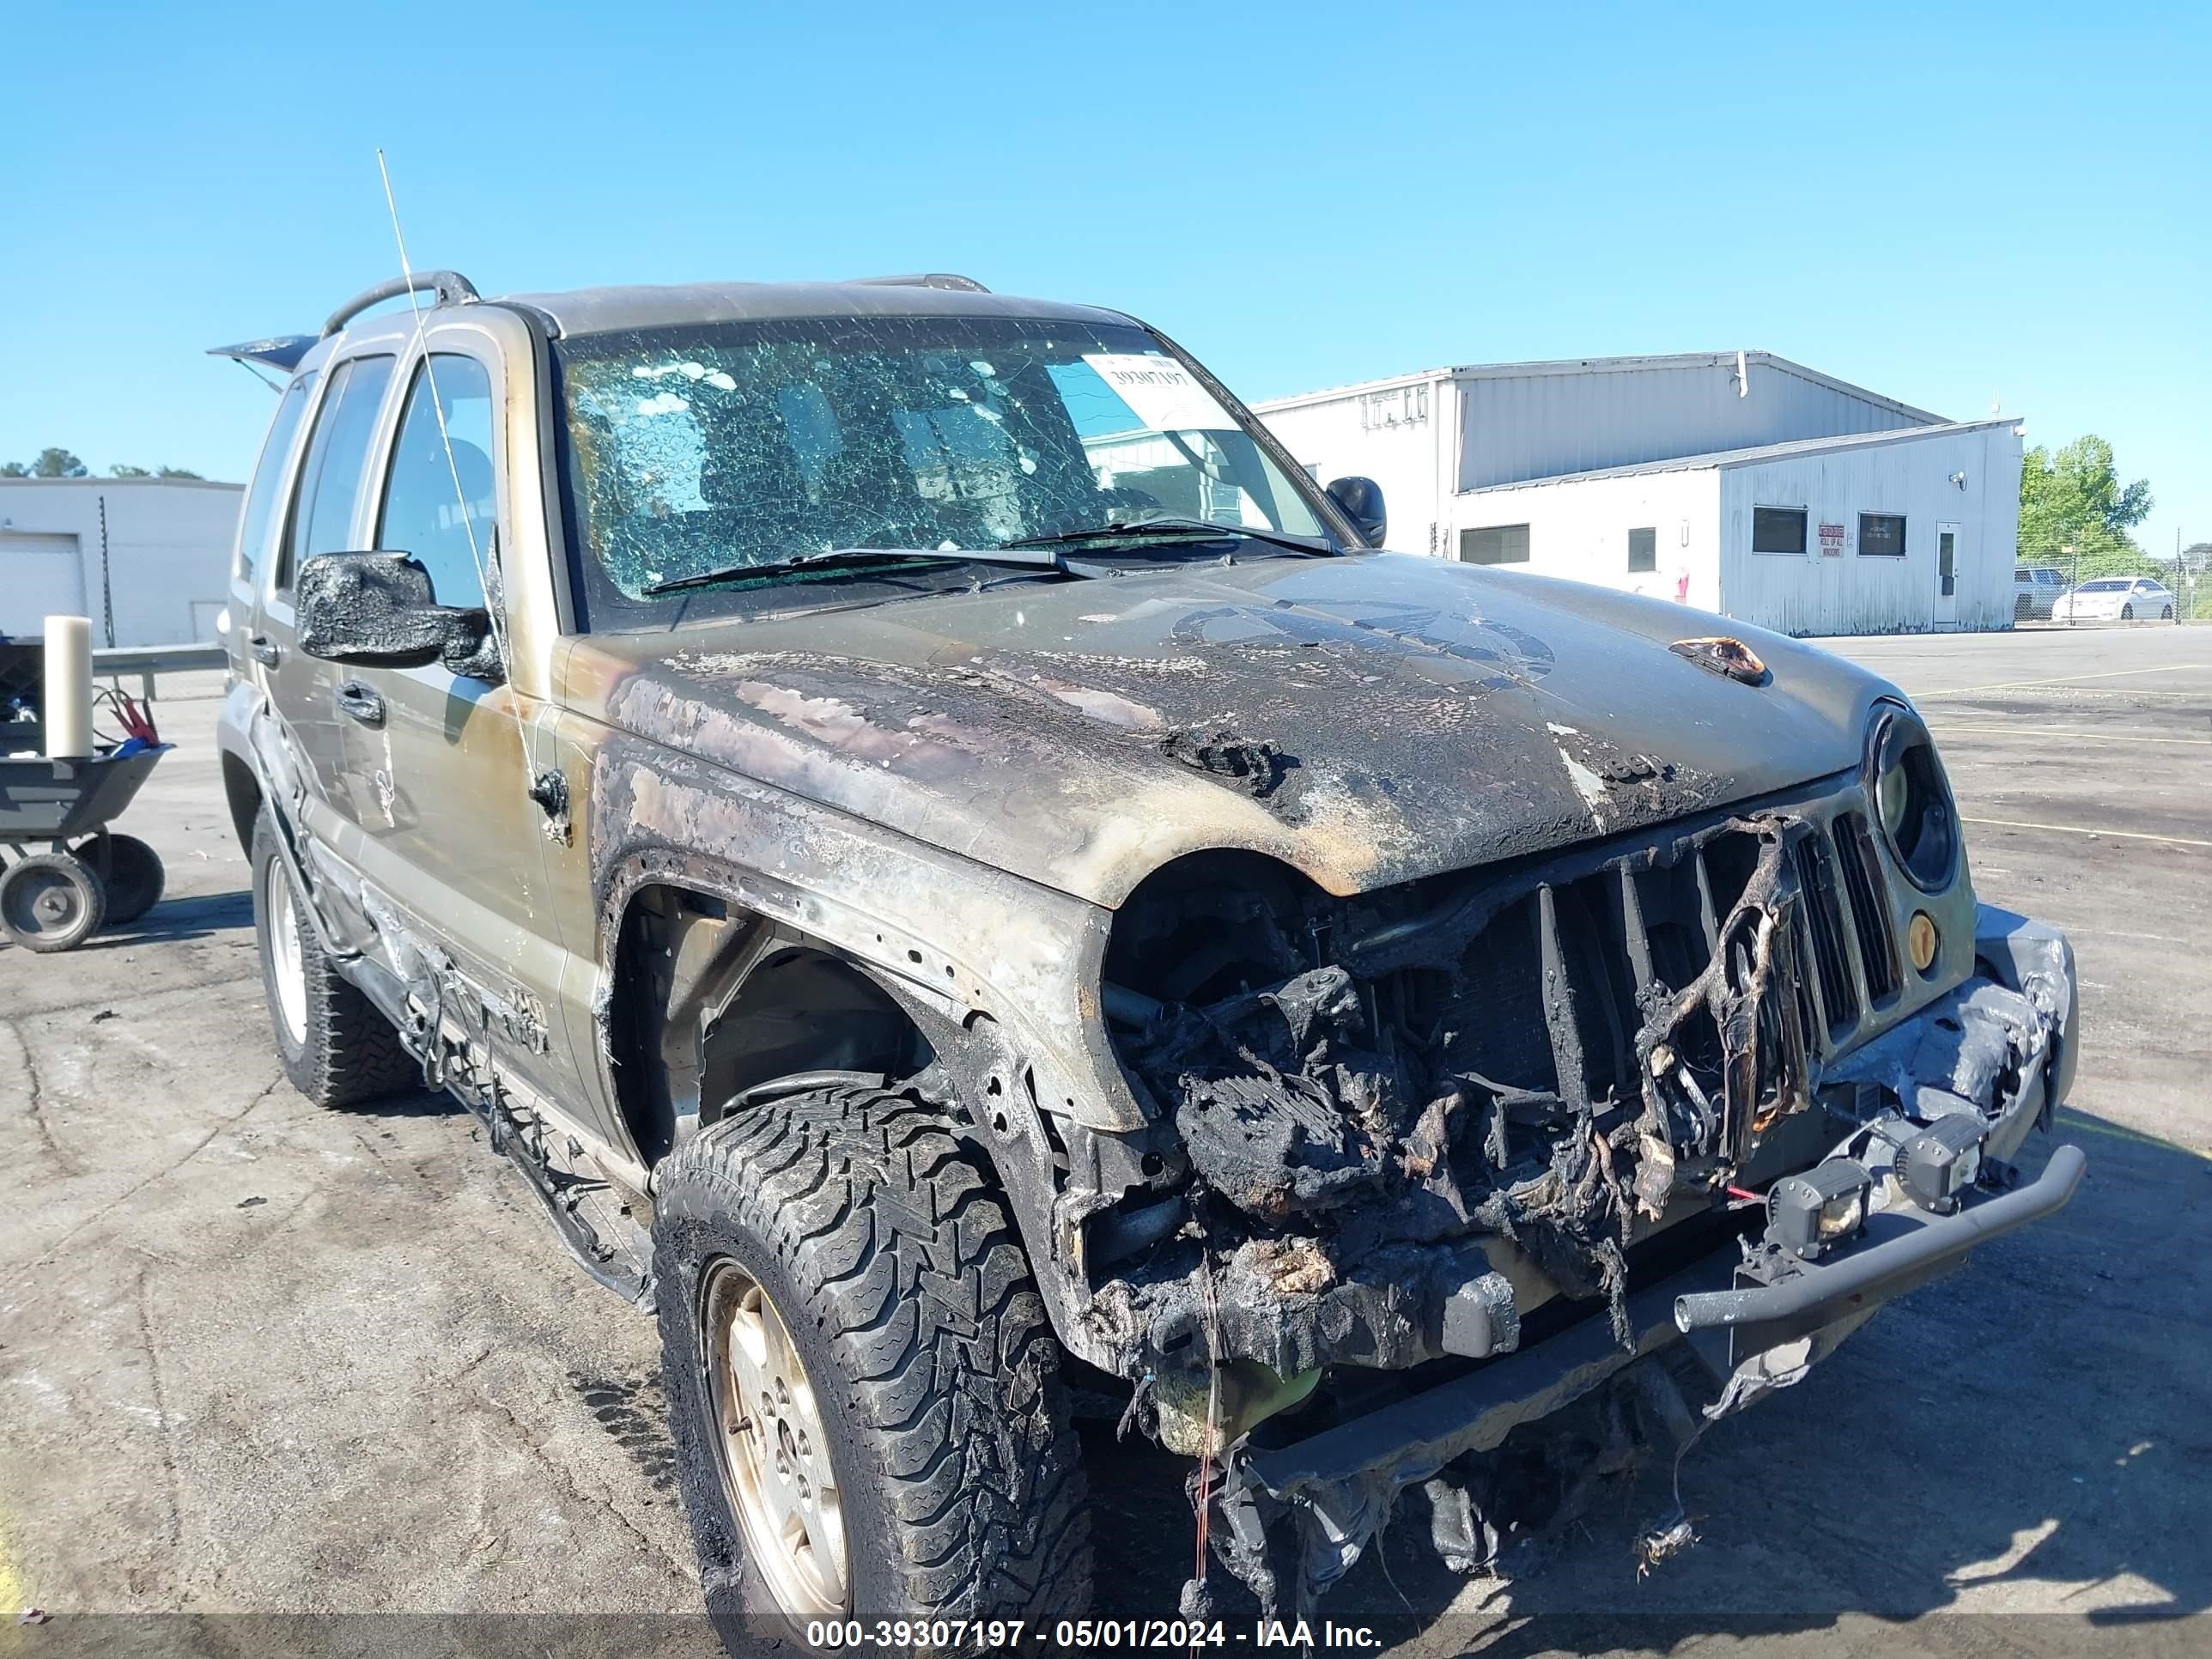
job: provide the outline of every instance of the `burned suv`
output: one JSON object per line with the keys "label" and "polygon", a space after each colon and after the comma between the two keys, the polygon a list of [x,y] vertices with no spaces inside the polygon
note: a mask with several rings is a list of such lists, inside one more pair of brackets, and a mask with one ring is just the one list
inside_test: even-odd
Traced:
{"label": "burned suv", "polygon": [[1362,478],[1320,487],[1223,387],[1164,336],[1118,313],[995,296],[965,278],[605,289],[490,300],[448,271],[374,289],[308,336],[226,349],[290,374],[244,510],[231,601],[222,765],[253,896],[275,1042],[301,1092],[335,1108],[422,1082],[458,1095],[526,1175],[587,1273],[658,1314],[674,1442],[708,1599],[722,1616],[1048,1619],[1085,1607],[1091,1558],[1072,1394],[1195,1459],[1194,1523],[1264,1604],[1311,1604],[1403,1500],[1462,1569],[1500,1572],[1578,1486],[1571,1446],[1607,1467],[1793,1382],[1887,1299],[2069,1198],[2083,1160],[2066,1146],[2024,1176],[2019,1150],[2065,1095],[2076,1053],[2072,957],[2056,931],[1976,903],[1944,769],[1908,700],[1834,655],[1629,594],[1383,550],[1381,491]]}

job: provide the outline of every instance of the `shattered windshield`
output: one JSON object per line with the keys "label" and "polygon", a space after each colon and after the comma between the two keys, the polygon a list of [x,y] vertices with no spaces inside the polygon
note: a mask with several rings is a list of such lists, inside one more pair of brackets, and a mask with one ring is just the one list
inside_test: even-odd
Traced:
{"label": "shattered windshield", "polygon": [[[873,548],[985,552],[1027,538],[1162,515],[1326,539],[1328,531],[1305,495],[1177,357],[1142,328],[1043,320],[877,317],[759,322],[589,335],[557,342],[568,431],[567,483],[589,588],[626,610],[656,585],[729,566],[775,566],[833,549]],[[762,580],[826,580],[824,574],[781,571]]]}

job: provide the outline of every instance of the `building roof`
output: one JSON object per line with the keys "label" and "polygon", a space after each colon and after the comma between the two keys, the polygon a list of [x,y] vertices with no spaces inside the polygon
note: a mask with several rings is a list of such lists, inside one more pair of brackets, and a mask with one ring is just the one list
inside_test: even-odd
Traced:
{"label": "building roof", "polygon": [[1657,369],[1736,368],[1740,357],[1747,368],[1757,367],[1787,374],[1892,411],[1926,425],[1945,424],[1944,418],[1763,350],[1685,353],[1466,365],[1434,368],[1253,403],[1249,406],[1259,414],[1337,400],[1349,396],[1389,390],[1426,380],[1556,377],[1584,374],[1642,372]]}
{"label": "building roof", "polygon": [[1458,493],[1468,495],[1495,493],[1557,484],[1665,472],[1725,469],[1799,457],[1919,441],[2002,427],[2021,427],[2021,416],[2008,416],[1968,422],[1938,422],[1876,432],[1801,440],[1493,484]]}
{"label": "building roof", "polygon": [[243,483],[198,478],[88,475],[81,477],[0,477],[0,485],[69,486],[123,489],[148,486],[183,489],[209,489],[236,491],[244,489]]}

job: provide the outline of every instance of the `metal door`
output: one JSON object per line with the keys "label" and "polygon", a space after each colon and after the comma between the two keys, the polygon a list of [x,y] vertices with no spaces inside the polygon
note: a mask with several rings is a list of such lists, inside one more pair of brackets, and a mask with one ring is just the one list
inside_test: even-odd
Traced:
{"label": "metal door", "polygon": [[291,581],[301,562],[320,553],[352,550],[356,511],[397,359],[389,351],[362,353],[329,365],[310,416],[309,433],[272,554],[262,572],[244,645],[250,675],[265,694],[271,729],[255,738],[281,807],[322,845],[349,862],[354,852],[347,831],[353,817],[333,697],[340,676],[335,665],[297,651]]}
{"label": "metal door", "polygon": [[0,635],[42,640],[44,618],[46,615],[86,615],[83,576],[78,540],[75,534],[0,532]]}

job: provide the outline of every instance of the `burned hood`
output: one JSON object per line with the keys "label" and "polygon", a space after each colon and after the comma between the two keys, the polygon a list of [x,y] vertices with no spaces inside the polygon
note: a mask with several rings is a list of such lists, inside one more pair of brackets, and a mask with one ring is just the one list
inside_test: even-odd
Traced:
{"label": "burned hood", "polygon": [[[1619,832],[1759,796],[1854,766],[1869,706],[1887,684],[1826,652],[1676,605],[1579,585],[1403,555],[1176,564],[1111,579],[1025,583],[849,610],[577,640],[563,660],[561,696],[580,712],[759,781],[1076,896],[1111,906],[1168,859],[1205,848],[1243,848],[1281,859],[1340,896]],[[1676,641],[1719,633],[1746,641],[1766,663],[1765,684],[1742,684],[1669,648]]]}

